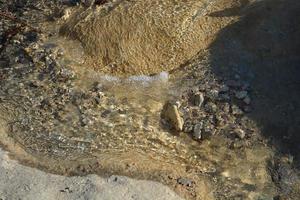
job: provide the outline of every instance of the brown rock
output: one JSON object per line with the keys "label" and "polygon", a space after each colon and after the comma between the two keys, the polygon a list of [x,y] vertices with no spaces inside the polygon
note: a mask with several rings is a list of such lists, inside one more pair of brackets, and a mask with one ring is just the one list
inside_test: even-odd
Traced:
{"label": "brown rock", "polygon": [[184,122],[182,117],[180,115],[178,109],[176,105],[169,102],[167,102],[164,107],[162,113],[162,118],[168,121],[172,127],[173,128],[178,131],[182,131]]}

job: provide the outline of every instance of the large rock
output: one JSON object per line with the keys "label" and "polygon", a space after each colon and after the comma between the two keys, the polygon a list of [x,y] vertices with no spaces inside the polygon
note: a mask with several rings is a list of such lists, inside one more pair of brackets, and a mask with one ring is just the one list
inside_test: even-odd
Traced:
{"label": "large rock", "polygon": [[169,122],[170,127],[176,130],[177,131],[182,131],[184,123],[184,121],[180,114],[176,105],[169,102],[167,102],[164,106],[163,110],[162,111],[162,115],[161,113],[162,118]]}
{"label": "large rock", "polygon": [[[144,74],[150,74],[174,69],[187,61],[198,52],[209,44],[213,35],[223,26],[231,20],[231,18],[221,19],[216,20],[214,17],[205,16],[210,9],[214,8],[216,1],[206,0],[166,0],[162,1],[156,0],[141,0],[127,1],[121,0],[109,1],[99,6],[94,5],[78,9],[61,28],[61,33],[78,40],[83,44],[87,56],[86,61],[87,66],[92,66],[97,70],[106,73],[121,75]],[[217,5],[222,5],[226,7],[220,0]],[[226,2],[239,2],[231,0]]]}

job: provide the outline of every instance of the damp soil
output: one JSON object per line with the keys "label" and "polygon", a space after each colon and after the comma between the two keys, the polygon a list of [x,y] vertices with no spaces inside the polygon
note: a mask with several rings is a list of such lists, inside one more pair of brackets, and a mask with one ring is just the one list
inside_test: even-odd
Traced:
{"label": "damp soil", "polygon": [[[197,47],[197,52],[188,56],[188,60],[182,59],[170,68],[156,68],[152,71],[133,73],[113,73],[93,67],[87,59],[88,52],[81,39],[61,36],[61,27],[67,21],[66,12],[84,9],[102,9],[102,6],[110,6],[109,1],[96,1],[94,6],[71,2],[64,4],[54,1],[29,1],[23,2],[15,1],[1,4],[1,12],[12,13],[19,19],[42,31],[37,31],[25,25],[14,34],[15,29],[22,24],[6,17],[1,20],[1,90],[0,98],[1,126],[0,143],[11,153],[11,157],[25,164],[53,173],[68,175],[84,175],[94,173],[105,176],[116,174],[159,181],[169,186],[185,199],[299,199],[300,191],[299,164],[299,97],[299,41],[296,36],[299,32],[297,8],[300,8],[296,1],[233,1],[216,1],[207,7],[202,17],[208,23],[204,26],[218,27],[208,34],[211,42]],[[184,122],[182,130],[176,131],[169,122],[162,118],[163,107],[167,101],[176,106]],[[203,95],[204,101],[199,100],[199,94]]]}

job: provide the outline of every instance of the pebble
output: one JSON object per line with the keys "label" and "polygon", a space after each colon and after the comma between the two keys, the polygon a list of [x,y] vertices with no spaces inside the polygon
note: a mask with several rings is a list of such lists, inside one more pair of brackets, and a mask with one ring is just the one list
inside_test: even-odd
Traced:
{"label": "pebble", "polygon": [[229,94],[228,94],[224,93],[226,94],[221,94],[219,95],[219,99],[222,101],[229,101],[230,99],[230,98]]}
{"label": "pebble", "polygon": [[227,85],[223,85],[219,90],[220,93],[225,93],[229,91],[229,87]]}
{"label": "pebble", "polygon": [[207,93],[207,96],[212,100],[216,100],[217,99],[219,95],[219,91],[215,89],[211,89],[213,90],[209,90]]}
{"label": "pebble", "polygon": [[242,86],[240,85],[242,84],[238,81],[233,80],[229,80],[226,82],[226,86],[227,85],[230,87],[234,87],[234,88]]}
{"label": "pebble", "polygon": [[192,134],[194,139],[199,140],[201,140],[202,136],[203,123],[201,122],[195,125],[193,130],[193,134]]}
{"label": "pebble", "polygon": [[191,133],[192,132],[194,127],[193,126],[192,122],[190,120],[186,120],[184,123],[183,131],[186,133]]}
{"label": "pebble", "polygon": [[211,113],[215,113],[217,111],[217,107],[216,104],[212,103],[213,102],[208,102],[205,107],[207,111]]}
{"label": "pebble", "polygon": [[65,20],[69,19],[71,15],[71,10],[72,9],[68,8],[66,9],[65,9],[63,14],[62,19]]}
{"label": "pebble", "polygon": [[248,105],[251,103],[251,98],[248,96],[246,96],[243,100],[244,103]]}
{"label": "pebble", "polygon": [[204,101],[204,97],[203,93],[196,93],[193,98],[193,104],[196,106],[201,107]]}
{"label": "pebble", "polygon": [[252,110],[251,106],[246,106],[242,109],[247,113],[250,113]]}
{"label": "pebble", "polygon": [[178,178],[177,181],[178,183],[184,186],[191,187],[192,187],[193,183],[193,181],[189,179],[185,178]]}
{"label": "pebble", "polygon": [[245,138],[246,134],[245,131],[239,128],[235,128],[237,129],[234,129],[233,133],[239,138],[241,139]]}
{"label": "pebble", "polygon": [[247,96],[248,94],[248,92],[246,91],[240,91],[235,94],[235,95],[237,99],[244,99],[249,96]]}
{"label": "pebble", "polygon": [[244,113],[243,112],[238,106],[234,105],[231,106],[232,112],[232,114],[236,115],[240,115]]}

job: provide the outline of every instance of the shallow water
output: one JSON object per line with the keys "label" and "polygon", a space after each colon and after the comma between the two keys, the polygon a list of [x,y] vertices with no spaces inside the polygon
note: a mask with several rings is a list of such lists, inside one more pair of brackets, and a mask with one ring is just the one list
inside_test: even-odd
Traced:
{"label": "shallow water", "polygon": [[[35,162],[47,169],[63,174],[69,166],[90,165],[89,173],[101,173],[101,169],[108,173],[115,173],[152,178],[167,183],[164,179],[156,178],[163,174],[176,177],[189,177],[197,183],[204,181],[209,193],[214,192],[222,196],[221,191],[241,195],[251,199],[255,199],[262,196],[273,196],[275,189],[268,171],[268,162],[272,159],[273,153],[268,147],[262,144],[256,144],[255,146],[235,149],[228,148],[228,141],[221,135],[215,135],[211,139],[200,142],[195,141],[187,133],[177,133],[167,128],[161,118],[161,111],[166,101],[175,101],[181,98],[182,92],[188,90],[197,80],[190,79],[188,80],[182,79],[184,72],[170,74],[163,72],[154,76],[133,76],[125,78],[121,78],[105,75],[83,67],[80,57],[81,51],[72,51],[75,44],[62,38],[55,38],[50,42],[61,46],[67,53],[59,63],[70,66],[75,72],[75,77],[73,91],[85,91],[92,95],[94,93],[99,96],[101,102],[95,106],[91,106],[89,101],[81,103],[75,106],[71,103],[66,104],[64,110],[66,121],[62,122],[55,120],[49,124],[51,132],[37,132],[34,136],[19,132],[14,136],[26,151],[35,157]],[[81,122],[84,115],[89,119],[83,126],[78,126]],[[99,90],[95,91],[91,90],[96,82]],[[196,191],[205,190],[199,186]],[[69,168],[71,172],[77,170]],[[207,186],[212,184],[212,189]],[[94,166],[95,161],[99,164]],[[49,161],[44,162],[47,157]]]}
{"label": "shallow water", "polygon": [[[271,199],[277,191],[267,168],[274,157],[274,151],[262,142],[258,142],[249,147],[243,143],[240,148],[229,148],[229,140],[221,134],[217,134],[209,139],[199,142],[192,139],[189,134],[176,132],[168,128],[160,116],[164,104],[168,101],[179,101],[184,92],[193,88],[206,75],[199,75],[200,71],[195,71],[193,78],[186,79],[188,71],[182,70],[172,73],[162,72],[152,76],[143,76],[117,77],[96,72],[84,64],[83,48],[77,43],[56,36],[46,41],[46,46],[56,45],[63,49],[64,54],[58,61],[60,65],[66,66],[74,71],[76,77],[72,83],[72,92],[88,94],[88,98],[82,102],[75,104],[67,102],[62,109],[65,121],[47,119],[43,122],[45,126],[51,127],[51,131],[47,132],[42,130],[32,135],[25,131],[10,133],[10,137],[17,141],[17,146],[21,146],[29,154],[34,156],[28,160],[35,166],[57,173],[76,174],[99,173],[103,171],[109,174],[116,173],[157,180],[173,186],[174,182],[166,181],[166,177],[176,182],[177,178],[187,177],[196,182],[195,191],[202,194],[205,189],[209,193],[213,193],[220,199],[239,197],[245,199]],[[96,104],[89,101],[95,97],[99,98],[100,103]],[[80,171],[75,168],[83,164],[87,169]],[[17,160],[21,158],[15,152]],[[181,105],[183,112],[186,105]],[[98,90],[94,89],[96,82]],[[250,120],[254,128],[255,123]],[[203,196],[202,199],[211,199]],[[204,182],[205,187],[199,183]]]}

